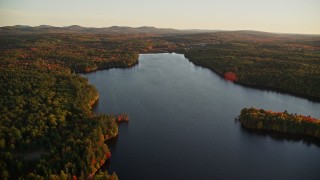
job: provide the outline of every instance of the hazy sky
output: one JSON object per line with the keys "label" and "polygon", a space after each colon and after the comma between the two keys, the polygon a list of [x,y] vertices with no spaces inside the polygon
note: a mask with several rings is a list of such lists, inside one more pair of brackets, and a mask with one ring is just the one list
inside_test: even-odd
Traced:
{"label": "hazy sky", "polygon": [[320,0],[0,0],[0,26],[15,25],[28,25],[35,26],[43,24],[57,26],[79,25],[89,27],[104,27],[116,25],[121,26],[152,26],[166,28],[189,29],[245,30],[256,30],[274,32],[305,33],[314,34],[320,34]]}

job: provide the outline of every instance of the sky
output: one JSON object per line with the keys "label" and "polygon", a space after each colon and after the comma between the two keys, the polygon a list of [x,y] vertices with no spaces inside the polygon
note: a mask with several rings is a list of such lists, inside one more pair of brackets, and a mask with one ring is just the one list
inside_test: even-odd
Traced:
{"label": "sky", "polygon": [[151,26],[162,28],[189,29],[233,30],[254,30],[270,32],[312,34],[320,34],[320,0],[0,0],[0,26],[21,25],[28,25],[33,26],[44,25],[61,26],[78,25],[86,27],[132,26],[130,27]]}

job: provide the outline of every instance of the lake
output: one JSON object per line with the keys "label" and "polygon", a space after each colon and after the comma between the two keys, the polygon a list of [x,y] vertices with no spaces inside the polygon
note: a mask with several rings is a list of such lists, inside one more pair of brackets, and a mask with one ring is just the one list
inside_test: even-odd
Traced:
{"label": "lake", "polygon": [[284,111],[306,115],[310,115],[316,118],[320,118],[320,103],[313,102],[293,96],[265,90],[259,90],[245,87],[228,82],[208,69],[196,66],[190,62],[182,54],[142,54],[139,58],[139,64],[131,68],[104,70],[84,75],[98,90],[100,94],[100,99],[94,111],[98,113],[114,113],[127,112],[130,117],[130,123],[119,125],[119,137],[108,144],[112,153],[112,157],[107,168],[110,173],[115,170],[120,180],[135,179],[288,179],[320,179],[320,149],[319,142],[313,139],[270,133],[261,133],[244,129],[233,119],[239,115],[242,108],[249,107],[263,108],[267,110]]}

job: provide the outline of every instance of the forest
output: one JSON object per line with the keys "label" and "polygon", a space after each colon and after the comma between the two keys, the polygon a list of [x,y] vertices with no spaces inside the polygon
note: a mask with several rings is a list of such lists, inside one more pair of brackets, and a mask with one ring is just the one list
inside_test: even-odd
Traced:
{"label": "forest", "polygon": [[45,30],[50,33],[42,33],[41,29],[32,29],[32,34],[28,30],[11,27],[12,31],[7,27],[0,29],[0,40],[1,57],[8,61],[15,59],[17,64],[24,64],[30,61],[37,61],[41,63],[45,63],[52,68],[58,65],[69,68],[72,72],[79,73],[90,72],[101,69],[130,67],[138,63],[138,53],[177,52],[183,54],[192,62],[197,65],[209,68],[223,77],[228,73],[235,74],[233,81],[239,84],[256,88],[267,89],[287,93],[317,101],[320,100],[320,60],[320,35],[314,35],[276,34],[252,31],[228,31],[201,33],[194,33],[179,31],[171,31],[159,29],[157,34],[156,29],[152,29],[152,33],[144,33],[148,30],[136,29],[133,34],[125,33],[125,29],[116,28],[124,34],[119,34],[114,31],[103,33],[97,30],[87,34],[84,27],[78,32],[74,30],[70,32],[70,27],[64,31],[60,29]]}
{"label": "forest", "polygon": [[[125,33],[113,33],[91,32],[72,30],[64,31],[61,27],[58,31],[49,29],[44,32],[36,29],[30,31],[16,27],[6,28],[1,27],[0,32],[0,127],[0,167],[1,179],[94,179],[117,179],[117,174],[104,172],[98,170],[112,155],[104,141],[115,136],[118,134],[117,122],[127,121],[127,115],[117,115],[95,114],[91,111],[92,106],[99,96],[98,91],[77,73],[86,73],[102,69],[131,67],[138,63],[138,57],[140,53],[174,52],[183,53],[192,63],[210,68],[222,76],[227,73],[232,72],[235,76],[235,83],[287,92],[316,100],[320,99],[320,36],[274,34],[258,32],[249,32],[245,31],[200,33],[192,32],[162,31],[158,34],[156,29],[152,29],[152,33],[141,32],[136,30]],[[315,136],[319,136],[319,131],[311,131]],[[258,111],[268,118],[272,115]],[[295,118],[295,115],[284,114],[286,117]],[[263,123],[263,128],[273,127]],[[306,123],[301,119],[301,124],[315,125]],[[248,113],[243,112],[244,116],[249,117]],[[285,127],[277,126],[276,130]]]}
{"label": "forest", "polygon": [[320,139],[320,120],[307,116],[299,115],[295,114],[291,114],[286,111],[282,112],[277,112],[267,111],[262,109],[250,108],[243,108],[239,116],[238,120],[244,127],[252,129],[265,130],[286,133],[290,134],[305,135],[309,136]]}
{"label": "forest", "polygon": [[[229,73],[235,74],[234,82],[243,85],[256,88],[273,90],[307,98],[311,100],[320,101],[320,36],[284,35],[255,32],[245,32],[236,32],[193,35],[192,38],[184,35],[179,38],[179,41],[188,41],[190,45],[178,52],[183,53],[194,64],[209,68],[224,78]],[[196,39],[199,41],[192,44],[192,39]]]}
{"label": "forest", "polygon": [[[50,39],[46,35],[36,38],[29,36],[25,38],[17,37],[5,37],[9,39],[14,38],[9,42],[1,45],[0,77],[0,89],[1,93],[0,108],[0,165],[1,179],[16,179],[20,178],[35,179],[49,178],[54,179],[85,179],[94,177],[100,179],[118,179],[115,173],[110,175],[106,172],[99,172],[99,169],[112,155],[104,142],[118,134],[118,127],[116,123],[118,116],[114,115],[96,114],[91,113],[91,107],[99,96],[97,90],[88,83],[87,79],[81,77],[73,72],[83,72],[95,65],[87,53],[91,53],[89,49],[81,55],[81,46],[71,45],[67,48],[68,44],[54,44],[60,39]],[[123,56],[121,60],[114,58],[114,62],[108,58],[106,65],[112,67],[130,66],[138,60],[134,53],[128,52],[126,53],[114,53],[118,56]]]}
{"label": "forest", "polygon": [[[0,104],[2,108],[0,110],[0,139],[1,159],[0,164],[2,179],[17,179],[18,177],[36,179],[43,177],[52,179],[77,177],[84,179],[95,174],[101,165],[110,158],[110,152],[104,141],[111,137],[115,137],[118,133],[118,128],[116,122],[116,117],[111,115],[95,114],[91,113],[91,105],[98,99],[98,94],[95,88],[88,84],[87,80],[79,76],[66,71],[64,68],[60,69],[51,70],[39,68],[35,65],[21,68],[5,68],[1,67],[0,76],[0,87],[1,95]],[[111,177],[117,178],[115,174],[111,176],[106,174],[107,180]]]}

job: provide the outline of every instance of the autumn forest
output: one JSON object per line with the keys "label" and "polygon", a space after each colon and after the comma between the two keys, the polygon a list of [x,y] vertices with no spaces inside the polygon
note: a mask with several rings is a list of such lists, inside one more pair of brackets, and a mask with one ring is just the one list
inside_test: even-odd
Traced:
{"label": "autumn forest", "polygon": [[[186,31],[167,29],[158,29],[150,27],[130,28],[113,27],[113,29],[85,28],[78,26],[72,26],[63,28],[49,27],[34,27],[12,26],[0,28],[0,150],[0,169],[1,179],[42,179],[117,179],[117,173],[101,171],[100,168],[112,155],[105,142],[118,135],[118,121],[127,121],[130,115],[96,114],[92,112],[92,108],[99,97],[98,91],[84,78],[78,74],[113,68],[129,68],[139,63],[138,58],[140,54],[151,53],[174,52],[184,54],[192,63],[211,69],[222,77],[241,85],[286,93],[301,97],[318,102],[320,98],[320,36],[310,35],[276,34],[252,31],[214,31],[210,32]],[[317,119],[288,113],[275,113],[253,108],[242,110],[239,121],[246,127],[299,134],[305,134],[318,138],[320,137],[319,123]]]}

